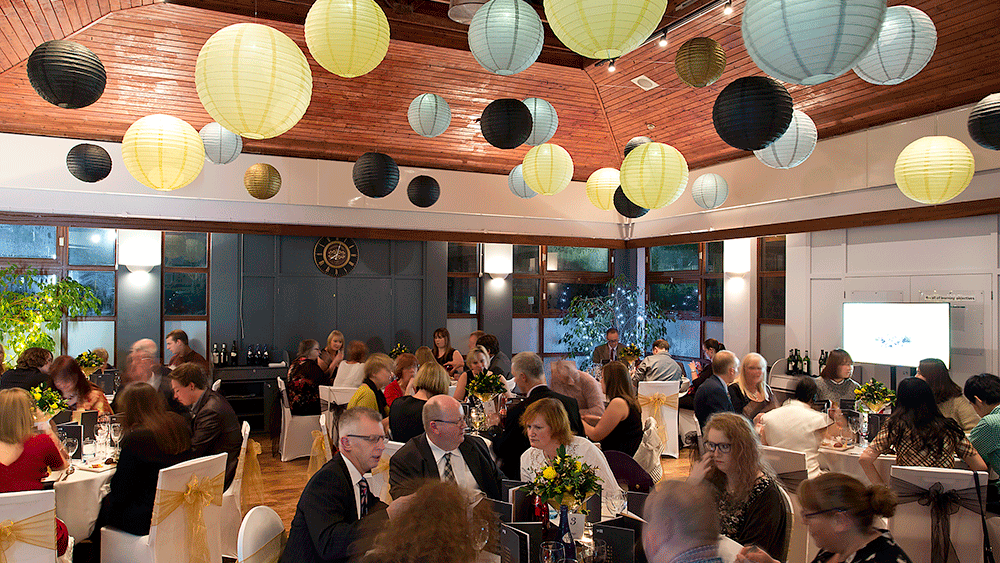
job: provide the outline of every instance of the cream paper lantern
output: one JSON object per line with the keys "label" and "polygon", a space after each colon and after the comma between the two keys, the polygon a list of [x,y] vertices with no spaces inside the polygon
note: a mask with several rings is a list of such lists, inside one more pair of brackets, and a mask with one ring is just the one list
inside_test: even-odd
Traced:
{"label": "cream paper lantern", "polygon": [[961,194],[970,183],[975,172],[974,158],[971,152],[961,141],[947,136],[928,136],[917,140],[905,147],[896,160],[894,171],[895,182],[904,195],[917,202],[929,204],[937,204],[946,202]]}
{"label": "cream paper lantern", "polygon": [[573,162],[568,152],[561,146],[549,143],[544,143],[529,150],[522,161],[522,172],[524,180],[531,189],[540,195],[553,195],[562,191],[568,186],[572,178],[574,170]]}
{"label": "cream paper lantern", "polygon": [[668,0],[576,0],[545,0],[544,7],[547,22],[557,37],[566,47],[587,58],[600,60],[616,58],[633,50],[649,37],[663,18]]}
{"label": "cream paper lantern", "polygon": [[373,0],[317,0],[308,11],[304,27],[305,40],[310,53],[323,68],[340,77],[352,78],[366,74],[379,65],[386,55],[389,46],[390,32],[387,18],[381,7]]}
{"label": "cream paper lantern", "polygon": [[692,182],[691,191],[692,197],[698,206],[705,209],[713,209],[722,205],[728,197],[729,190],[728,185],[724,178],[718,174],[708,173],[700,176]]}
{"label": "cream paper lantern", "polygon": [[602,168],[593,172],[588,179],[586,183],[586,189],[587,197],[594,206],[605,211],[610,210],[614,208],[614,195],[620,184],[620,173],[618,169],[612,168]]}
{"label": "cream paper lantern", "polygon": [[185,121],[169,115],[155,114],[138,119],[127,129],[122,142],[122,154],[125,167],[134,178],[144,185],[159,191],[171,191],[186,186],[198,176],[204,164],[205,152],[203,143],[198,131]]}
{"label": "cream paper lantern", "polygon": [[806,114],[798,110],[793,110],[792,120],[784,133],[770,145],[762,149],[754,151],[756,158],[769,167],[780,169],[789,169],[799,165],[809,157],[817,145],[817,129],[812,119]]}
{"label": "cream paper lantern", "polygon": [[656,142],[649,142],[641,145],[632,150],[624,160],[621,167],[621,184],[626,197],[635,204],[647,209],[655,209],[671,204],[679,198],[687,184],[689,170],[686,161],[681,153],[672,146]]}
{"label": "cream paper lantern", "polygon": [[937,41],[936,27],[930,17],[920,10],[909,6],[902,5],[889,7],[876,42],[868,54],[857,63],[853,70],[859,77],[868,82],[879,85],[895,85],[911,78],[921,71],[930,60],[934,53]]}
{"label": "cream paper lantern", "polygon": [[450,124],[452,115],[450,108],[446,100],[437,94],[426,93],[418,96],[412,100],[408,108],[407,117],[411,128],[421,136],[431,138],[442,134]]}
{"label": "cream paper lantern", "polygon": [[305,55],[289,37],[271,27],[250,23],[240,23],[223,28],[210,37],[199,52],[195,70],[195,82],[199,98],[209,115],[225,128],[241,136],[252,139],[272,138],[289,130],[301,119],[309,104],[312,91],[312,75]]}
{"label": "cream paper lantern", "polygon": [[532,120],[532,128],[529,136],[525,143],[531,146],[537,146],[549,141],[554,135],[558,127],[558,118],[555,108],[547,101],[540,98],[528,98],[522,101],[528,108],[531,114]]}
{"label": "cream paper lantern", "polygon": [[477,10],[471,22],[468,32],[468,43],[473,56],[482,67],[494,73],[505,76],[516,74],[525,70],[534,63],[542,50],[544,39],[544,28],[541,20],[533,7],[522,0],[491,0]]}

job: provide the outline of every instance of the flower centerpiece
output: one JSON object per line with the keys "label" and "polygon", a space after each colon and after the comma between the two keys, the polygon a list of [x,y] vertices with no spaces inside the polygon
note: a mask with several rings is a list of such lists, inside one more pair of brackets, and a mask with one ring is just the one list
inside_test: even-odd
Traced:
{"label": "flower centerpiece", "polygon": [[578,457],[566,454],[565,446],[560,446],[554,459],[537,473],[533,481],[526,486],[526,492],[535,495],[544,500],[554,507],[560,507],[565,506],[575,512],[581,512],[588,498],[598,491],[600,480],[594,468],[582,462]]}
{"label": "flower centerpiece", "polygon": [[389,353],[390,357],[395,360],[402,354],[410,352],[408,348],[405,344],[401,343],[397,343],[392,349]]}
{"label": "flower centerpiece", "polygon": [[58,390],[50,388],[46,383],[42,383],[30,389],[30,393],[35,404],[36,412],[36,422],[42,422],[47,421],[61,411],[66,409],[67,405],[61,394]]}
{"label": "flower centerpiece", "polygon": [[894,392],[888,389],[880,382],[874,379],[872,379],[854,390],[856,400],[864,405],[870,413],[878,413],[886,407],[894,402],[895,398]]}
{"label": "flower centerpiece", "polygon": [[477,375],[472,376],[466,384],[466,392],[477,397],[484,402],[492,399],[498,395],[506,392],[507,388],[505,378],[490,371],[485,371]]}
{"label": "flower centerpiece", "polygon": [[642,351],[636,344],[627,344],[629,345],[624,345],[618,355],[619,359],[627,365],[631,365],[634,361],[642,356]]}
{"label": "flower centerpiece", "polygon": [[86,376],[91,376],[96,370],[104,365],[104,360],[91,350],[88,350],[80,354],[75,358],[79,366]]}

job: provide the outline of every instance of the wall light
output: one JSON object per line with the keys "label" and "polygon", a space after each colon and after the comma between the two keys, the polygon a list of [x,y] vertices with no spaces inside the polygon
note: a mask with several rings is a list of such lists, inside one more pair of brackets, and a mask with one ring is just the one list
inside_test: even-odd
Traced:
{"label": "wall light", "polygon": [[742,277],[751,271],[751,256],[754,239],[744,238],[746,239],[728,240],[724,242],[724,272],[729,275]]}
{"label": "wall light", "polygon": [[483,248],[483,270],[485,274],[491,277],[493,281],[501,282],[513,272],[513,260],[512,245],[496,243],[484,243]]}
{"label": "wall light", "polygon": [[119,230],[119,239],[118,263],[133,273],[141,273],[148,274],[153,268],[161,263],[161,231]]}

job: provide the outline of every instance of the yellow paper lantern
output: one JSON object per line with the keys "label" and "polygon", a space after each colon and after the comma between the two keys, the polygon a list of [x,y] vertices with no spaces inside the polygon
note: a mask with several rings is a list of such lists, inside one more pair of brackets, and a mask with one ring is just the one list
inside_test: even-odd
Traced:
{"label": "yellow paper lantern", "polygon": [[532,190],[541,195],[553,195],[562,191],[568,186],[573,176],[574,166],[571,157],[567,151],[559,145],[544,143],[529,150],[522,161],[522,174],[525,181]]}
{"label": "yellow paper lantern", "polygon": [[972,152],[961,142],[948,136],[927,136],[912,142],[900,153],[895,164],[894,173],[897,185],[904,195],[918,202],[929,204],[939,204],[950,200],[962,193],[971,181],[975,171],[975,164]]}
{"label": "yellow paper lantern", "polygon": [[273,28],[259,24],[241,23],[226,27],[212,35],[199,52],[195,70],[195,79],[198,96],[209,115],[225,128],[243,137],[254,139],[272,138],[289,130],[300,120],[309,105],[312,89],[312,74],[305,56],[292,39]]}
{"label": "yellow paper lantern", "polygon": [[717,81],[723,73],[726,65],[726,57],[725,52],[721,45],[713,39],[706,37],[696,37],[687,41],[679,48],[675,58],[675,70],[682,81],[691,86],[698,88],[710,85]]}
{"label": "yellow paper lantern", "polygon": [[281,178],[279,172],[272,165],[265,163],[258,163],[249,167],[246,171],[244,177],[244,181],[245,187],[249,194],[257,199],[269,199],[277,194],[280,189],[281,183]]}
{"label": "yellow paper lantern", "polygon": [[656,142],[651,142],[635,147],[624,160],[621,169],[621,182],[623,190],[629,200],[646,209],[656,209],[670,204],[678,199],[686,187],[689,173],[688,166],[682,154],[672,146]]}
{"label": "yellow paper lantern", "polygon": [[614,194],[620,184],[620,171],[614,168],[602,168],[593,172],[588,179],[586,185],[587,196],[591,203],[596,207],[605,211],[610,210],[614,207]]}
{"label": "yellow paper lantern", "polygon": [[125,167],[134,178],[146,186],[162,191],[171,191],[190,184],[199,174],[204,164],[204,146],[198,131],[185,121],[169,115],[156,114],[141,118],[132,124],[125,133],[122,143],[122,154]]}
{"label": "yellow paper lantern", "polygon": [[373,0],[317,0],[308,11],[304,26],[305,38],[310,53],[323,68],[341,77],[352,78],[366,74],[379,65],[386,55],[389,46],[390,32],[388,21],[381,7]]}
{"label": "yellow paper lantern", "polygon": [[632,51],[650,36],[662,19],[668,0],[544,0],[544,12],[551,29],[565,46],[582,56],[593,59],[612,59]]}

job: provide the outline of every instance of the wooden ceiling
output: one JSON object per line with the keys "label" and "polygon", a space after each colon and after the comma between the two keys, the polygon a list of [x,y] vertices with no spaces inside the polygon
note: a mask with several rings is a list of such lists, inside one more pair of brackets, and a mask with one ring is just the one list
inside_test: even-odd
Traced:
{"label": "wooden ceiling", "polygon": [[[645,135],[679,148],[693,169],[748,155],[721,142],[711,122],[711,108],[719,91],[737,77],[761,74],[743,49],[739,25],[743,0],[735,0],[732,16],[717,9],[672,33],[665,49],[653,43],[621,58],[614,73],[565,49],[549,32],[540,62],[513,77],[500,77],[478,67],[463,38],[466,27],[446,19],[447,3],[425,0],[409,4],[397,0],[383,4],[393,35],[387,59],[369,75],[345,80],[322,69],[310,56],[315,85],[311,105],[300,123],[279,138],[246,142],[244,152],[351,161],[370,149],[388,153],[401,165],[504,174],[520,162],[530,146],[505,151],[490,146],[480,135],[477,119],[488,102],[501,97],[541,97],[551,102],[559,114],[559,129],[552,141],[568,149],[576,164],[574,179],[585,180],[595,168],[620,165],[622,147],[632,136]],[[200,128],[211,120],[199,102],[193,80],[194,61],[202,44],[218,29],[234,23],[253,20],[254,0],[176,0],[170,4],[155,0],[0,0],[0,132],[119,141],[132,121],[151,113],[170,113]],[[938,28],[938,46],[933,59],[918,76],[898,86],[871,86],[851,72],[827,83],[811,87],[788,85],[796,106],[811,116],[823,138],[968,104],[1000,90],[1000,66],[992,60],[994,28],[1000,20],[1000,4],[992,0],[912,0],[905,3],[927,12]],[[39,99],[28,82],[24,62],[32,49],[45,40],[69,37],[90,47],[103,61],[109,77],[104,96],[89,108],[62,110]],[[686,38],[709,35],[725,47],[729,64],[718,83],[698,90],[684,85],[673,71],[673,55]],[[429,140],[411,131],[405,113],[411,99],[424,91],[440,94],[450,103],[453,117],[449,130]],[[301,25],[310,0],[257,0],[257,18],[291,36],[308,56]],[[666,23],[709,1],[699,0],[691,4],[671,0]],[[629,81],[643,74],[660,85],[646,93]]]}

